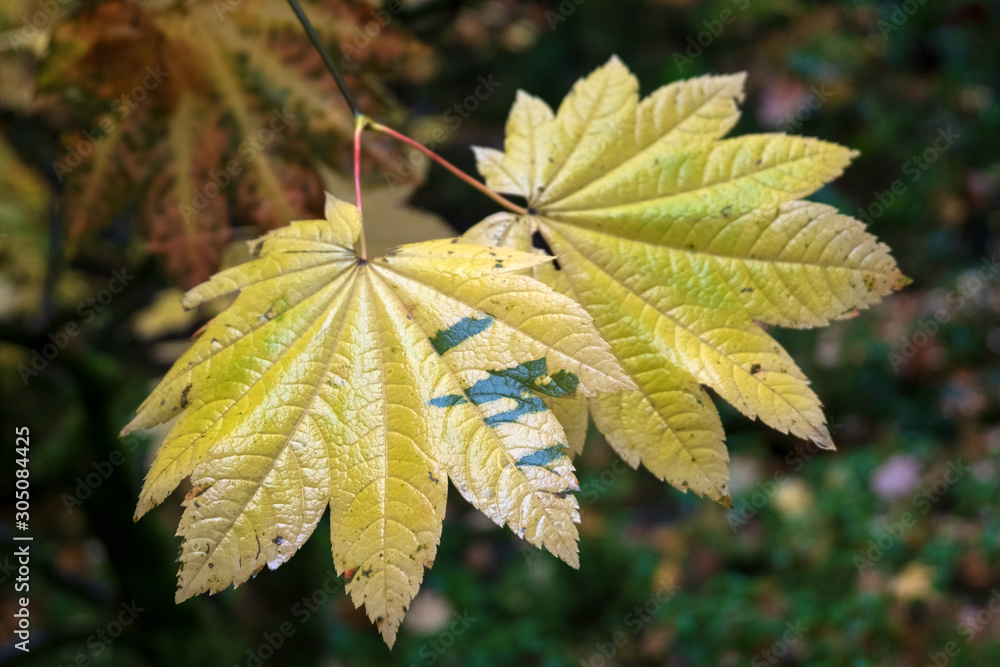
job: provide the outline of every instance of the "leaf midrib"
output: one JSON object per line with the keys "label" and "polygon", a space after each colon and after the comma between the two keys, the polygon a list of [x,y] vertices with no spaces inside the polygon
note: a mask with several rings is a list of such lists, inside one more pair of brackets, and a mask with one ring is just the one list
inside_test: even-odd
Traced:
{"label": "leaf midrib", "polygon": [[[636,207],[666,206],[671,199],[696,195],[726,185],[738,186],[741,182],[748,180],[755,181],[761,187],[770,191],[785,194],[803,192],[788,196],[783,201],[789,201],[814,191],[819,187],[808,191],[788,190],[772,187],[760,182],[758,177],[772,171],[779,171],[784,167],[792,166],[803,161],[812,161],[821,156],[839,152],[843,150],[831,145],[827,149],[809,153],[792,159],[769,165],[765,168],[738,176],[663,195],[648,197],[604,207],[585,206],[574,208],[563,208],[556,206],[560,201],[564,201],[570,197],[582,194],[601,179],[596,180],[585,186],[568,193],[559,200],[538,205],[546,211],[563,214],[608,212]],[[740,140],[750,137],[768,135],[744,135]],[[711,144],[712,149],[716,148],[720,143]],[[804,178],[795,177],[801,181],[808,181]],[[824,177],[826,181],[832,177]],[[839,167],[841,173],[844,167]]]}

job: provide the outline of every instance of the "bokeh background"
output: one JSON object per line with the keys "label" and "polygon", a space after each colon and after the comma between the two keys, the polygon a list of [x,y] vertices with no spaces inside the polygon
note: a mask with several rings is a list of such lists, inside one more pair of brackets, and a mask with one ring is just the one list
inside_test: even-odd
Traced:
{"label": "bokeh background", "polygon": [[[218,595],[173,605],[181,491],[137,524],[131,518],[139,486],[161,432],[119,441],[116,433],[210,312],[185,315],[178,307],[179,291],[241,256],[242,241],[295,216],[319,212],[323,188],[342,188],[348,177],[344,106],[281,0],[136,1],[12,0],[0,6],[0,401],[3,506],[0,512],[0,660],[11,665],[671,665],[1000,665],[1000,503],[996,492],[1000,451],[1000,106],[1000,5],[986,1],[629,0],[540,2],[411,0],[387,5],[329,0],[305,4],[328,42],[346,50],[348,77],[366,110],[432,145],[459,166],[474,170],[469,144],[501,146],[505,115],[519,87],[556,104],[575,80],[617,53],[638,74],[645,93],[672,80],[707,73],[748,71],[748,96],[737,132],[787,131],[831,140],[862,151],[846,175],[814,196],[860,218],[890,247],[913,284],[869,311],[821,330],[777,332],[823,398],[839,452],[822,452],[746,419],[720,402],[731,455],[733,510],[686,495],[620,463],[595,431],[578,463],[583,493],[579,572],[498,529],[452,493],[439,554],[391,652],[345,596],[332,568],[326,520],[291,563]],[[432,216],[397,208],[406,202],[461,231],[495,209],[489,200],[394,145],[366,137],[366,188],[385,211],[384,243],[450,233]],[[14,650],[13,487],[14,427],[31,432],[31,654]],[[218,175],[232,159],[241,171],[223,185]]]}

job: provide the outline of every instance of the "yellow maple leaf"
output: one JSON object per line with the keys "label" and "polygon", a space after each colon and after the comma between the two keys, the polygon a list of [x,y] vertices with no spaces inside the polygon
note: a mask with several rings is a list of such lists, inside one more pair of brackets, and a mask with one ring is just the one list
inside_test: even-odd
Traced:
{"label": "yellow maple leaf", "polygon": [[276,569],[306,541],[329,504],[334,561],[357,605],[363,604],[391,647],[404,614],[437,550],[449,479],[466,499],[496,522],[577,567],[578,504],[572,492],[578,490],[562,427],[540,397],[589,396],[633,387],[582,307],[519,271],[548,260],[540,255],[442,240],[401,246],[374,261],[361,260],[352,250],[362,223],[356,207],[329,197],[326,220],[301,221],[269,233],[254,245],[255,260],[222,272],[184,296],[188,309],[227,293],[240,291],[232,306],[213,319],[138,410],[123,434],[180,416],[157,453],[140,495],[136,519],[161,501],[188,475],[193,484],[178,531],[183,538],[177,600],[245,581],[265,565]]}
{"label": "yellow maple leaf", "polygon": [[508,119],[504,151],[476,148],[478,167],[492,189],[526,198],[526,215],[503,213],[489,217],[467,232],[464,240],[530,250],[532,234],[539,232],[557,258],[559,270],[547,269],[535,274],[585,307],[639,390],[583,399],[559,408],[577,424],[588,408],[597,426],[621,456],[634,466],[641,462],[657,476],[684,490],[690,489],[730,506],[726,450],[720,418],[704,387],[710,387],[742,412],[776,429],[834,448],[818,398],[790,356],[757,323],[808,328],[852,315],[907,283],[885,246],[866,233],[863,224],[825,205],[800,200],[842,173],[855,153],[833,143],[781,134],[759,134],[723,139],[738,119],[745,75],[711,76],[673,83],[640,100],[638,81],[616,57],[607,64],[578,82],[554,113],[544,102],[520,91]]}

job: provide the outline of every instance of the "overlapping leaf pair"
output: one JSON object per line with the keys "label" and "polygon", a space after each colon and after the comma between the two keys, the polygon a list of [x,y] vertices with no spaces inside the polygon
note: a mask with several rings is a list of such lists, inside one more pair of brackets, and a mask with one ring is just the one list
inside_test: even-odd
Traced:
{"label": "overlapping leaf pair", "polygon": [[[477,149],[480,169],[493,189],[525,197],[527,215],[500,213],[475,226],[463,239],[408,245],[369,263],[351,251],[361,223],[356,207],[330,199],[326,220],[298,222],[265,236],[255,247],[256,259],[213,278],[184,297],[187,307],[239,290],[235,304],[214,319],[141,407],[125,433],[179,417],[157,454],[140,497],[137,518],[161,501],[188,475],[194,484],[178,531],[184,538],[178,600],[242,582],[266,565],[275,569],[302,545],[330,505],[334,559],[357,605],[363,603],[389,645],[438,545],[449,478],[464,497],[494,520],[576,566],[577,485],[568,451],[581,448],[589,414],[622,457],[685,489],[728,503],[726,453],[720,419],[703,386],[773,427],[833,447],[818,400],[792,359],[756,322],[807,328],[849,315],[905,283],[890,255],[857,222],[823,205],[798,201],[841,172],[851,151],[820,141],[771,134],[721,140],[737,119],[743,76],[709,77],[670,85],[639,102],[637,80],[615,59],[576,85],[555,114],[539,99],[520,93],[508,123],[505,152]],[[531,245],[538,232],[556,255],[557,265]]]}

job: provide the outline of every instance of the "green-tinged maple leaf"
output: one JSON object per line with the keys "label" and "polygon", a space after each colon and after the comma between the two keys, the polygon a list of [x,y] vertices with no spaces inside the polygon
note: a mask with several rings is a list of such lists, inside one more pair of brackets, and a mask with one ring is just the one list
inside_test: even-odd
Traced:
{"label": "green-tinged maple leaf", "polygon": [[584,306],[639,390],[605,395],[560,407],[567,419],[578,424],[587,409],[616,451],[633,466],[640,463],[682,490],[692,489],[730,506],[723,428],[705,387],[709,387],[749,417],[756,417],[775,429],[834,448],[819,401],[798,366],[758,323],[805,328],[850,316],[907,283],[885,245],[866,232],[863,224],[825,205],[800,200],[840,174],[855,154],[844,147],[814,139],[767,133],[723,139],[737,121],[745,76],[709,76],[670,84],[639,100],[637,79],[616,57],[576,84],[555,113],[541,100],[520,92],[507,122],[505,151],[476,148],[479,169],[492,189],[525,197],[528,215],[496,214],[467,232],[464,240],[530,250],[532,233],[539,232],[556,256],[559,269],[536,274]]}
{"label": "green-tinged maple leaf", "polygon": [[188,308],[238,290],[234,304],[213,319],[150,395],[122,434],[179,417],[158,451],[141,492],[136,518],[163,500],[188,475],[193,485],[178,531],[183,538],[177,600],[243,582],[266,565],[274,570],[302,546],[329,505],[334,559],[356,604],[363,604],[389,644],[437,549],[449,478],[465,498],[497,523],[576,566],[578,504],[572,492],[578,490],[563,429],[540,397],[596,396],[596,392],[634,388],[581,306],[519,271],[549,260],[537,254],[458,243],[457,239],[404,245],[373,261],[360,260],[352,250],[362,222],[355,206],[329,198],[326,220],[303,221],[269,233],[254,245],[255,260],[220,273],[183,297]]}
{"label": "green-tinged maple leaf", "polygon": [[[71,16],[55,30],[39,76],[39,89],[47,96],[75,95],[73,108],[84,110],[76,131],[66,132],[66,149],[52,165],[58,179],[66,182],[68,226],[72,238],[101,229],[123,211],[136,210],[153,252],[164,255],[171,274],[189,287],[205,279],[217,268],[224,244],[230,239],[230,219],[262,231],[283,225],[287,220],[319,213],[324,197],[319,176],[309,165],[318,157],[347,167],[353,129],[352,116],[287,4],[271,0],[148,2],[113,0]],[[382,108],[377,78],[402,75],[428,55],[427,49],[391,25],[374,42],[352,49],[352,60],[368,78],[348,77],[366,109]],[[357,24],[363,24],[372,9],[367,4],[340,0],[305,2],[324,39],[352,44]],[[366,143],[367,163],[394,167],[392,155],[378,138]]]}

